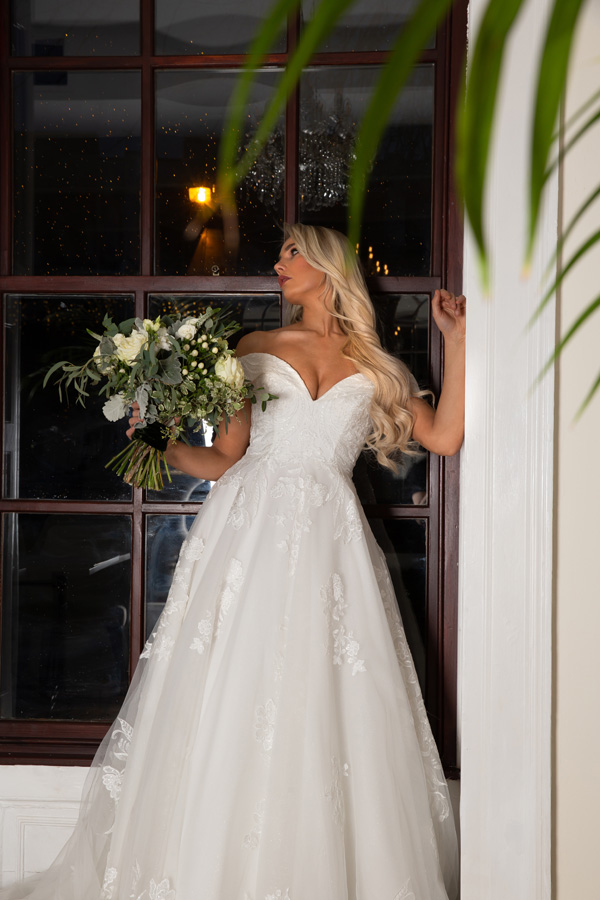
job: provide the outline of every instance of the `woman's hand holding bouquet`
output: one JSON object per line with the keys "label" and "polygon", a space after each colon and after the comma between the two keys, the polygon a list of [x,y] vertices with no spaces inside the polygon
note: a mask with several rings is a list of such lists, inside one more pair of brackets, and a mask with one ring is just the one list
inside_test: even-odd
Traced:
{"label": "woman's hand holding bouquet", "polygon": [[[162,465],[170,481],[170,474],[163,454],[170,440],[185,439],[185,430],[203,431],[206,423],[216,430],[224,424],[226,431],[230,421],[249,399],[254,403],[257,399],[253,385],[245,377],[242,366],[228,346],[227,338],[240,328],[218,309],[208,307],[202,315],[175,320],[163,315],[154,319],[131,319],[117,325],[107,316],[103,319],[104,334],[89,333],[99,341],[92,358],[81,366],[64,361],[54,364],[45,376],[44,386],[56,371],[63,371],[58,381],[59,393],[73,385],[77,392],[77,401],[84,406],[91,386],[107,397],[102,410],[108,420],[116,421],[127,416],[134,402],[140,410],[131,443],[106,464],[134,486],[160,490],[163,486]],[[262,409],[273,396],[265,393],[261,395]]]}

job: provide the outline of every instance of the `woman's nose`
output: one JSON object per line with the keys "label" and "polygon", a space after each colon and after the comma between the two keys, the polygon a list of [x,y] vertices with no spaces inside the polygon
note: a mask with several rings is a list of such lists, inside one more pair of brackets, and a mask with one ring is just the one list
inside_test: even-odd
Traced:
{"label": "woman's nose", "polygon": [[283,263],[279,259],[274,265],[274,269],[275,271],[278,275],[282,272],[284,268]]}

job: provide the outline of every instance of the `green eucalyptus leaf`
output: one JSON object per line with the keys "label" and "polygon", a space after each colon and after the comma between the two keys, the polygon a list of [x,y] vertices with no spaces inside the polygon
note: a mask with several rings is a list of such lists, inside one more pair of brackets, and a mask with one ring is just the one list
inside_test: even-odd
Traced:
{"label": "green eucalyptus leaf", "polygon": [[48,370],[44,378],[43,383],[43,387],[46,386],[49,379],[57,370],[62,369],[69,363],[66,361],[60,361],[51,366]]}

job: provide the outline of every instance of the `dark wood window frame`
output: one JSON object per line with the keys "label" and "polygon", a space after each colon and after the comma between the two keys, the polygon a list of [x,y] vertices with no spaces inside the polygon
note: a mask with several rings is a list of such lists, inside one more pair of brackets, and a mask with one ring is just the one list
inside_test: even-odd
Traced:
{"label": "dark wood window frame", "polygon": [[[244,56],[153,56],[154,0],[141,0],[141,55],[133,57],[10,57],[10,3],[2,4],[0,18],[0,293],[133,293],[136,315],[143,316],[147,294],[165,292],[279,292],[275,277],[154,276],[154,71],[174,69],[240,68]],[[12,115],[11,82],[13,72],[45,70],[98,70],[115,68],[142,71],[141,216],[141,274],[137,276],[12,276]],[[456,699],[458,567],[458,457],[441,459],[432,455],[430,467],[430,505],[419,509],[419,518],[428,518],[432,537],[428,573],[428,661],[426,703],[448,776],[456,777]],[[452,121],[465,53],[467,0],[458,0],[437,35],[436,48],[422,52],[421,63],[435,63],[435,94],[432,253],[432,275],[428,277],[385,277],[370,279],[369,287],[373,293],[429,293],[442,286],[459,293],[462,286],[462,218],[452,180]],[[0,499],[0,513],[125,513],[131,516],[133,547],[130,660],[132,673],[143,644],[144,517],[151,514],[189,514],[198,511],[195,503],[149,501],[140,490],[134,490],[131,502],[89,502]],[[85,722],[4,720],[0,722],[0,763],[87,764],[109,725]],[[291,98],[286,111],[286,168],[285,219],[297,220],[298,93]],[[379,64],[386,58],[386,52],[318,53],[310,64],[317,66]],[[431,387],[439,393],[442,343],[436,328],[430,329]],[[414,507],[378,505],[364,508],[368,516],[391,518],[414,518]],[[286,64],[287,54],[268,55],[264,67],[280,67]],[[288,47],[295,45],[300,25],[296,18],[288,26]],[[0,397],[4,398],[3,385],[0,381]]]}

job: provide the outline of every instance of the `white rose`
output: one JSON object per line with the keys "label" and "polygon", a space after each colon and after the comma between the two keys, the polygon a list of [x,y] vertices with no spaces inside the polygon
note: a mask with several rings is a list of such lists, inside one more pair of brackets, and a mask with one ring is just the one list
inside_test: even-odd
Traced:
{"label": "white rose", "polygon": [[116,354],[118,358],[131,365],[142,349],[148,348],[148,337],[145,332],[133,331],[129,338],[119,333],[112,338],[117,350]]}
{"label": "white rose", "polygon": [[128,401],[126,401],[122,393],[117,393],[111,397],[103,404],[103,412],[105,416],[109,421],[114,422],[126,415],[130,405]]}
{"label": "white rose", "polygon": [[196,326],[194,322],[188,320],[181,325],[176,333],[178,337],[179,337],[185,340],[192,340],[196,333]]}
{"label": "white rose", "polygon": [[243,386],[245,379],[244,371],[239,360],[232,356],[222,356],[217,361],[215,365],[215,373],[219,379],[237,388],[241,388]]}

